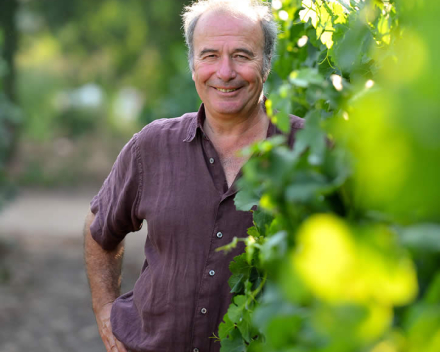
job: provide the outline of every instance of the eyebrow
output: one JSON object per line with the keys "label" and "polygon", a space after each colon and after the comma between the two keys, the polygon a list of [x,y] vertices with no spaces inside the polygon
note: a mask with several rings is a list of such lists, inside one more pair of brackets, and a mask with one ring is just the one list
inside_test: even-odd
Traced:
{"label": "eyebrow", "polygon": [[199,57],[200,57],[208,53],[218,53],[218,50],[206,48],[204,49],[199,53]]}
{"label": "eyebrow", "polygon": [[[245,48],[237,48],[232,52],[235,53],[239,52],[244,53],[253,58],[255,57],[255,54],[251,51]],[[219,51],[215,49],[205,48],[199,53],[199,57],[200,57],[208,53],[218,53]]]}

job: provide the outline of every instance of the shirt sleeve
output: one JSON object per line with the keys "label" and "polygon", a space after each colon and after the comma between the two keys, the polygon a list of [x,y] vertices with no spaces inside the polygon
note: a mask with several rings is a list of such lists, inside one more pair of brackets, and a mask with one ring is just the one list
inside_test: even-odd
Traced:
{"label": "shirt sleeve", "polygon": [[137,133],[124,147],[117,158],[110,173],[103,184],[99,192],[92,200],[90,204],[92,213],[95,213],[95,218],[90,227],[91,234],[95,241],[100,244],[103,249],[108,250],[114,249],[124,238],[129,232],[138,231],[142,225],[142,220],[138,215],[138,208],[141,196],[142,180],[142,166],[139,151],[137,145]]}

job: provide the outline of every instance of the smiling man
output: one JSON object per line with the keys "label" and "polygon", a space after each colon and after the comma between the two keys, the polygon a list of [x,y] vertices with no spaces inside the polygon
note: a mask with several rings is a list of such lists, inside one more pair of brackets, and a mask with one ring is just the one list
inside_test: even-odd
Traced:
{"label": "smiling man", "polygon": [[[241,245],[227,254],[215,250],[237,237],[246,237],[246,231],[252,224],[252,214],[235,210],[234,199],[237,190],[234,184],[246,159],[236,154],[241,148],[281,132],[267,119],[264,106],[263,85],[268,76],[275,46],[276,30],[269,7],[262,2],[254,0],[206,0],[196,2],[186,8],[183,17],[190,66],[197,91],[203,103],[197,113],[188,113],[180,117],[154,121],[133,137],[122,150],[99,193],[93,198],[85,226],[85,259],[92,296],[92,302],[100,333],[107,351],[158,352],[218,352],[221,346],[214,337],[231,300],[228,284],[230,261],[244,250]],[[128,233],[139,230],[145,218],[149,231],[145,244],[145,261],[139,278],[132,291],[120,296],[121,264],[124,238]],[[292,130],[288,143],[293,144],[295,132],[302,127],[302,120],[292,116]]]}

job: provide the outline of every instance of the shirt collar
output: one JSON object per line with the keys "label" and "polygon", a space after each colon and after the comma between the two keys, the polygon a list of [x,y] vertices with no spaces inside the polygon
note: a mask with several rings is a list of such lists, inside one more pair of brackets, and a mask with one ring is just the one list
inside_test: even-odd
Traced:
{"label": "shirt collar", "polygon": [[188,126],[187,135],[183,142],[192,142],[196,135],[198,129],[199,131],[199,128],[204,135],[203,127],[204,121],[206,117],[205,112],[204,104],[202,103],[197,113],[192,118]]}
{"label": "shirt collar", "polygon": [[[197,113],[192,118],[189,124],[186,137],[182,142],[189,142],[193,141],[196,135],[198,130],[201,130],[202,135],[206,135],[203,129],[204,122],[206,118],[204,104],[202,103]],[[269,126],[268,126],[266,138],[269,138],[275,135],[282,134],[282,130],[281,132],[274,123],[269,119]],[[264,102],[268,99],[265,95],[263,98],[263,107],[266,112]]]}

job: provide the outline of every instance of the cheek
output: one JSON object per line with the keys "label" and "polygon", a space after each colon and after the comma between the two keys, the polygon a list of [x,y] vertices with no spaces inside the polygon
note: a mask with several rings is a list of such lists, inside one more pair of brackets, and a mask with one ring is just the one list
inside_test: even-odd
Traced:
{"label": "cheek", "polygon": [[257,85],[261,83],[262,84],[264,80],[260,72],[251,71],[249,72],[245,72],[242,77],[247,81],[254,84],[258,84]]}
{"label": "cheek", "polygon": [[254,65],[250,65],[245,67],[241,67],[240,72],[239,72],[241,77],[247,82],[257,84],[261,82],[262,83],[264,82],[264,78],[262,76],[261,71],[261,67],[258,66],[260,65],[255,64]]}
{"label": "cheek", "polygon": [[213,66],[200,64],[195,67],[195,69],[192,74],[192,79],[197,83],[202,83],[208,80],[212,75],[214,71],[212,67]]}

